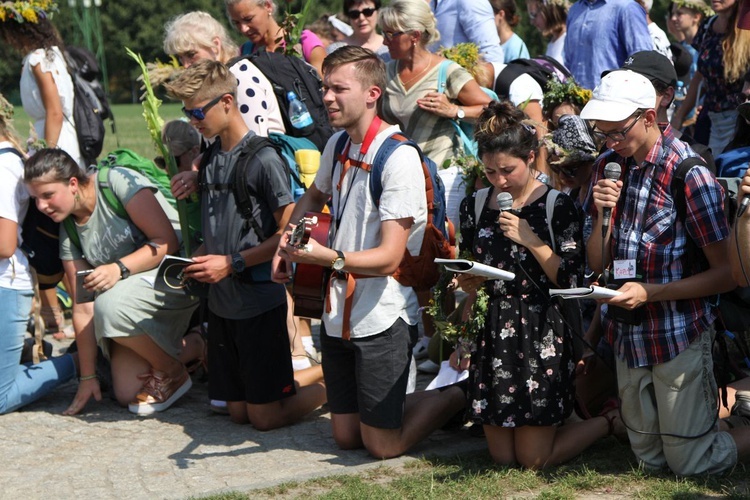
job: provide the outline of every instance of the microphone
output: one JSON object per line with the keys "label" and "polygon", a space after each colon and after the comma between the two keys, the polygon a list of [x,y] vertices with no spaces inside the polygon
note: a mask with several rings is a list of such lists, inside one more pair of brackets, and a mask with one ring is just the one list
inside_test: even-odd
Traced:
{"label": "microphone", "polygon": [[[621,171],[621,166],[615,162],[608,162],[604,169],[604,177],[609,180],[615,182],[620,179]],[[602,237],[605,237],[607,231],[610,225],[612,210],[611,206],[603,209]]]}
{"label": "microphone", "polygon": [[[509,211],[512,209],[513,199],[512,195],[507,192],[501,192],[497,195],[496,199],[498,207],[501,212]],[[511,248],[513,253],[518,257],[518,252],[517,245],[511,241]]]}
{"label": "microphone", "polygon": [[750,204],[750,196],[745,195],[742,199],[740,206],[739,206],[736,218],[741,218],[744,213]]}

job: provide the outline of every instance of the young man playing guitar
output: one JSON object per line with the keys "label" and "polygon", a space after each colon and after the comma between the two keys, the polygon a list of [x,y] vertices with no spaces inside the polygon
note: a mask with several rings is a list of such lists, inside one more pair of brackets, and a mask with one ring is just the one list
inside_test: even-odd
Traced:
{"label": "young man playing guitar", "polygon": [[[291,230],[282,236],[277,254],[273,260],[273,280],[287,282],[293,262],[318,265],[333,269],[326,295],[321,332],[323,367],[335,441],[341,449],[365,448],[378,459],[401,455],[465,407],[465,396],[459,387],[449,387],[442,392],[432,391],[405,396],[412,348],[417,338],[418,304],[413,288],[403,286],[393,277],[407,248],[413,255],[419,252],[426,222],[425,183],[418,151],[411,147],[397,147],[385,164],[382,176],[383,191],[379,200],[372,200],[369,168],[385,139],[400,130],[378,118],[378,103],[385,87],[385,66],[370,50],[346,45],[324,59],[324,99],[332,126],[345,131],[334,135],[325,148],[315,182],[298,202],[290,220],[297,221],[308,211],[320,211],[328,200],[332,200],[332,236],[327,247],[311,239],[306,245],[293,246],[289,241]],[[342,154],[334,159],[335,145],[344,132],[349,137]]]}

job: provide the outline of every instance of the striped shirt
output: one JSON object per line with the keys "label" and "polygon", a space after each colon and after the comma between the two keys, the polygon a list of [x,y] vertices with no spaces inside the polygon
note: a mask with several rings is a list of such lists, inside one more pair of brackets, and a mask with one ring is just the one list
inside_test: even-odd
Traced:
{"label": "striped shirt", "polygon": [[[668,125],[640,166],[631,158],[622,158],[610,151],[601,156],[595,164],[592,185],[602,178],[605,164],[614,160],[622,166],[624,187],[618,205],[613,211],[612,236],[609,260],[635,259],[643,282],[663,284],[677,281],[692,274],[687,260],[687,244],[690,237],[701,248],[727,238],[729,233],[728,226],[723,210],[723,190],[711,172],[703,166],[691,168],[685,180],[686,214],[684,221],[678,219],[671,186],[676,167],[686,158],[698,156],[687,144],[674,138],[672,129]],[[603,305],[603,326],[608,340],[614,347],[615,353],[631,367],[651,366],[671,360],[688,347],[692,341],[714,321],[715,315],[708,296],[686,300],[650,302],[643,306],[644,321],[636,326],[613,321],[607,314],[607,306]],[[585,209],[595,217],[596,209],[589,195]]]}

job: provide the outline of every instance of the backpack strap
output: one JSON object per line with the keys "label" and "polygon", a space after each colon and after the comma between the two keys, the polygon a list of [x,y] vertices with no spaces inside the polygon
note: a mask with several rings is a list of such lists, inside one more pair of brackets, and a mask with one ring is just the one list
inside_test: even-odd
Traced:
{"label": "backpack strap", "polygon": [[559,195],[561,192],[553,188],[548,191],[546,200],[545,204],[547,221],[551,244],[551,247],[554,253],[556,253],[556,247],[555,236],[553,230],[552,224],[554,213],[554,206]]}
{"label": "backpack strap", "polygon": [[450,60],[445,60],[440,63],[438,70],[437,85],[437,93],[445,93],[447,86],[447,70],[449,66],[454,62]]}
{"label": "backpack strap", "polygon": [[16,148],[10,147],[6,147],[4,148],[0,148],[0,154],[9,153],[15,154],[17,156],[23,161],[24,157],[22,153],[17,150]]}

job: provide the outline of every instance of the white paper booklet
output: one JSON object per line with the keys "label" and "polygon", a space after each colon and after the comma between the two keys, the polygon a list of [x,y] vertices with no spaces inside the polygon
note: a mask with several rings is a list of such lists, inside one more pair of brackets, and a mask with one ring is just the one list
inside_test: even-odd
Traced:
{"label": "white paper booklet", "polygon": [[512,280],[515,278],[515,274],[498,268],[463,259],[447,259],[435,258],[433,262],[444,265],[445,269],[451,272],[460,273],[466,273],[485,277],[489,279]]}
{"label": "white paper booklet", "polygon": [[549,293],[551,297],[558,295],[565,299],[580,299],[584,298],[589,299],[600,299],[611,298],[621,294],[620,291],[610,289],[597,286],[592,286],[590,287],[584,287],[565,289],[550,289]]}
{"label": "white paper booklet", "polygon": [[438,375],[432,380],[425,390],[431,390],[460,382],[468,378],[469,374],[468,370],[458,371],[449,366],[449,361],[442,361]]}

